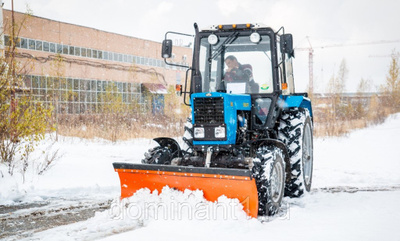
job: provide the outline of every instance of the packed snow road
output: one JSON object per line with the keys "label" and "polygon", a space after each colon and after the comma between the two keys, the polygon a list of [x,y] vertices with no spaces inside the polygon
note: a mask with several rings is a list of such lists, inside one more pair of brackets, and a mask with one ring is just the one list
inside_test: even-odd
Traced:
{"label": "packed snow road", "polygon": [[[112,162],[140,162],[144,151],[154,145],[150,140],[143,139],[111,144],[102,140],[84,141],[73,138],[66,138],[54,145],[65,155],[43,176],[26,178],[30,182],[22,183],[20,178],[6,176],[0,180],[0,205],[9,207],[22,203],[27,206],[18,210],[9,210],[0,214],[0,219],[16,232],[21,232],[22,236],[1,236],[7,240],[21,239],[32,240],[123,240],[127,239],[144,240],[205,240],[241,240],[245,239],[260,240],[270,239],[289,240],[398,240],[397,232],[400,221],[400,207],[397,203],[400,199],[400,150],[397,139],[400,134],[400,114],[391,116],[384,124],[353,132],[346,137],[334,138],[322,138],[314,140],[314,167],[313,188],[310,193],[299,199],[285,198],[281,212],[277,216],[270,218],[248,219],[236,202],[222,197],[218,204],[207,202],[199,191],[183,193],[166,188],[160,195],[143,190],[124,202],[119,201],[119,182],[117,174],[112,169]],[[32,219],[28,213],[34,210],[40,210],[41,219],[45,220],[58,215],[56,207],[46,197],[59,197],[58,200],[72,200],[72,203],[62,202],[60,213],[69,216],[68,209],[62,211],[62,207],[72,206],[72,212],[81,217],[72,223],[55,227]],[[33,221],[40,223],[30,231],[22,226],[30,226]],[[7,173],[3,167],[2,174]],[[86,210],[92,214],[85,215]],[[92,218],[94,210],[98,210]],[[62,220],[61,214],[57,220]]]}
{"label": "packed snow road", "polygon": [[44,201],[33,202],[11,205],[0,205],[0,238],[17,239],[24,237],[29,237],[31,234],[59,226],[86,220],[94,216],[96,211],[103,211],[109,209],[112,200],[97,201],[87,200],[76,200],[54,199],[55,198]]}
{"label": "packed snow road", "polygon": [[[89,205],[73,206],[55,216],[52,212],[59,210],[50,208],[41,210],[45,214],[37,220],[25,216],[20,221],[20,226],[30,226],[29,222],[40,220],[36,229],[27,230],[25,227],[8,236],[1,236],[7,240],[128,240],[133,239],[138,240],[199,240],[225,240],[228,236],[230,240],[242,240],[250,237],[254,240],[263,240],[267,237],[279,240],[384,240],[394,239],[397,230],[399,219],[400,208],[397,204],[400,196],[400,187],[386,189],[382,188],[359,189],[355,188],[342,188],[331,191],[314,189],[311,193],[300,199],[285,199],[280,213],[273,217],[264,217],[257,219],[250,219],[238,208],[228,213],[220,204],[231,204],[230,200],[222,198],[217,206],[204,200],[200,192],[189,192],[183,193],[166,188],[160,196],[144,191],[130,198],[130,202],[120,202],[116,199],[111,203],[101,203],[89,210],[84,209]],[[91,211],[97,208],[96,215],[85,216],[87,211]],[[62,225],[63,216],[70,216],[67,225]],[[209,211],[197,215],[198,208]],[[82,219],[78,215],[71,216],[72,212],[83,215]],[[173,209],[167,210],[160,209],[165,207]],[[184,208],[178,208],[184,202]],[[78,217],[74,223],[72,217]],[[90,218],[85,221],[79,221],[86,218]]]}

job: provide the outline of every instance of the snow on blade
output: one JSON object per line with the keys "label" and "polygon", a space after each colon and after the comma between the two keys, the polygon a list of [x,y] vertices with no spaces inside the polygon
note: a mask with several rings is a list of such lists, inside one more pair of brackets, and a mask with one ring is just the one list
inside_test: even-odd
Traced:
{"label": "snow on blade", "polygon": [[125,219],[138,220],[144,223],[153,220],[197,220],[201,221],[206,220],[224,220],[228,219],[237,220],[249,219],[244,211],[242,206],[237,199],[229,199],[224,196],[219,197],[218,202],[210,202],[205,199],[201,190],[194,191],[186,190],[183,192],[165,186],[159,195],[157,191],[152,192],[145,188],[140,190],[131,197],[113,203],[110,210],[114,219]]}

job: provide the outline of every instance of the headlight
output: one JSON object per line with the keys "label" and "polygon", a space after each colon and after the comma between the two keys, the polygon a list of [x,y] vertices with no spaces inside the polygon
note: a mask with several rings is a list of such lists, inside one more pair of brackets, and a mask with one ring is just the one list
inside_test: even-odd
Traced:
{"label": "headlight", "polygon": [[250,36],[250,40],[252,43],[256,43],[256,44],[260,42],[261,38],[260,34],[256,32],[252,33]]}
{"label": "headlight", "polygon": [[213,45],[217,44],[219,40],[217,36],[215,34],[211,34],[210,36],[209,34],[208,40],[209,44]]}
{"label": "headlight", "polygon": [[225,138],[225,127],[216,127],[215,130],[215,138]]}
{"label": "headlight", "polygon": [[194,130],[194,138],[204,138],[205,136],[205,132],[203,127],[195,127]]}

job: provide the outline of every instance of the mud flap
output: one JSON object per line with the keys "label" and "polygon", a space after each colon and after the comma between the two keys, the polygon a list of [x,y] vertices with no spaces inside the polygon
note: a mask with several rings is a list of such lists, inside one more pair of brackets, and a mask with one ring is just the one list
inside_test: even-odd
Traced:
{"label": "mud flap", "polygon": [[213,202],[217,201],[219,197],[223,195],[229,198],[235,199],[236,198],[242,203],[244,211],[250,216],[256,218],[258,213],[258,194],[255,180],[252,176],[252,171],[245,169],[211,168],[176,166],[164,165],[140,164],[120,163],[113,163],[114,169],[119,175],[121,186],[121,198],[131,197],[138,189],[147,188],[152,191],[157,190],[160,192],[165,185],[183,191],[186,189],[193,190],[202,190],[206,200]]}

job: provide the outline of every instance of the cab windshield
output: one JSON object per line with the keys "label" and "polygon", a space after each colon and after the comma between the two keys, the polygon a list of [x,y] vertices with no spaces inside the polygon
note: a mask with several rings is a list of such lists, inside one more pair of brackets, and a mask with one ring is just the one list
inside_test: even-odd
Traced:
{"label": "cab windshield", "polygon": [[244,93],[273,93],[273,81],[271,55],[270,44],[270,39],[268,35],[261,36],[261,40],[256,43],[250,42],[250,36],[239,36],[237,32],[225,37],[218,37],[218,42],[213,45],[209,43],[208,35],[201,39],[200,54],[200,69],[202,77],[202,92],[213,92],[217,91],[229,93],[243,94]]}

